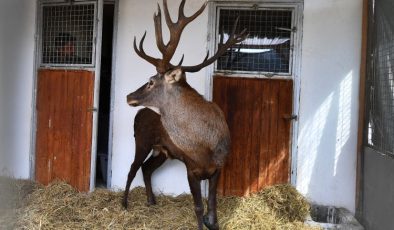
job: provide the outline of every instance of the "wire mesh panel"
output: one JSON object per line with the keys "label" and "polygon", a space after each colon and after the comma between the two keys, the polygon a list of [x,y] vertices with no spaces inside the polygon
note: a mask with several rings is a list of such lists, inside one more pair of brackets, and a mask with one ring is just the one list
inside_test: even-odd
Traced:
{"label": "wire mesh panel", "polygon": [[239,21],[236,33],[246,28],[249,34],[248,38],[240,44],[234,46],[230,49],[222,56],[218,60],[216,70],[221,71],[263,72],[291,74],[291,67],[292,21],[292,11],[280,9],[255,9],[251,10],[235,9],[220,9],[219,14],[218,35],[223,31],[224,41],[228,38],[237,17],[239,16]]}
{"label": "wire mesh panel", "polygon": [[94,52],[93,46],[95,14],[95,3],[74,4],[58,5],[44,5],[42,9],[42,24],[41,65],[65,66],[78,65],[93,65],[93,58]]}
{"label": "wire mesh panel", "polygon": [[384,153],[389,154],[394,156],[394,70],[394,13],[394,5],[391,0],[381,0],[375,2],[375,18],[374,25],[375,29],[373,41],[373,67],[371,73],[368,77],[369,95],[368,118],[368,133],[367,140],[368,145],[377,150]]}

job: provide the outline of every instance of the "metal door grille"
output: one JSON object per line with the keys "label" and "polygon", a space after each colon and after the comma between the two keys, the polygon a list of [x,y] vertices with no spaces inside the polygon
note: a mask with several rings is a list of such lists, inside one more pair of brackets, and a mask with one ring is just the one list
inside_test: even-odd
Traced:
{"label": "metal door grille", "polygon": [[367,142],[370,147],[380,152],[394,156],[394,74],[393,76],[394,68],[394,5],[392,1],[385,0],[375,1],[374,24],[374,32],[372,38],[373,45],[371,62],[372,64],[370,73],[368,77],[368,87],[367,92],[369,92],[369,101],[367,109],[368,119]]}
{"label": "metal door grille", "polygon": [[248,38],[240,44],[236,45],[230,49],[222,56],[218,59],[216,71],[261,72],[291,74],[290,68],[291,64],[292,30],[292,11],[284,9],[255,9],[251,10],[235,9],[220,9],[219,14],[219,21],[217,31],[219,36],[223,30],[225,42],[231,32],[235,20],[239,15],[238,32],[246,28],[249,34]]}
{"label": "metal door grille", "polygon": [[70,4],[58,5],[43,5],[42,10],[41,49],[41,66],[93,66],[94,54],[93,42],[94,38],[95,22],[95,3],[76,3]]}

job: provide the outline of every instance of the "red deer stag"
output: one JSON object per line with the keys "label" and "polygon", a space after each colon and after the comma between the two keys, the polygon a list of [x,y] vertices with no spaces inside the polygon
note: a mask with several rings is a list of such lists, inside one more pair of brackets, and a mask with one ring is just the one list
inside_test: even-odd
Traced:
{"label": "red deer stag", "polygon": [[[153,145],[157,145],[159,151],[167,153],[169,157],[181,160],[186,165],[188,181],[193,198],[198,225],[198,229],[203,229],[203,223],[210,229],[218,229],[216,206],[216,190],[221,169],[229,152],[230,144],[230,136],[228,127],[223,113],[216,104],[207,101],[194,89],[186,81],[186,72],[197,72],[215,61],[231,46],[247,38],[246,29],[235,35],[238,19],[237,19],[227,41],[224,43],[222,33],[217,52],[211,57],[207,54],[202,63],[194,66],[182,66],[183,57],[177,66],[170,63],[178,45],[182,32],[186,25],[192,21],[203,12],[207,4],[206,2],[196,13],[189,17],[184,16],[185,0],[181,1],[177,23],[172,21],[168,10],[167,1],[163,0],[165,19],[170,32],[169,42],[165,44],[162,37],[161,12],[159,5],[158,13],[154,15],[154,20],[157,46],[162,55],[161,59],[152,57],[146,54],[143,48],[143,44],[146,34],[144,34],[137,49],[136,41],[134,37],[134,50],[142,58],[156,67],[157,74],[151,77],[148,82],[134,92],[127,96],[128,105],[151,107],[158,109],[160,116],[160,140],[152,140]],[[153,156],[142,166],[144,172],[144,179],[147,184],[148,203],[154,203],[154,198],[151,191],[150,180],[151,173],[165,161],[166,155],[161,153],[157,157]],[[136,156],[130,171],[123,204],[127,208],[127,196],[130,184],[135,175],[135,171],[140,167],[147,155],[146,151],[140,155],[139,149],[152,144],[141,145],[137,142],[147,142],[136,137]],[[200,181],[209,179],[208,214],[203,217],[204,211],[201,194]]]}

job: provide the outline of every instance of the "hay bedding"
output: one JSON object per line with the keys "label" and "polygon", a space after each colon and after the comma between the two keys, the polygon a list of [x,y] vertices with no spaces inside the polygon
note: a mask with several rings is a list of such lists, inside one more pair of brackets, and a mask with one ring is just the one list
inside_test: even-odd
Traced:
{"label": "hay bedding", "polygon": [[[146,203],[145,189],[141,188],[133,189],[129,197],[129,211],[124,210],[121,204],[122,192],[115,192],[103,189],[98,189],[91,193],[80,193],[64,182],[55,182],[46,187],[33,185],[34,190],[27,198],[21,207],[16,207],[17,218],[13,226],[18,229],[153,229],[163,229],[167,230],[184,229],[196,229],[196,223],[192,198],[189,194],[176,197],[172,197],[161,195],[157,196],[157,205],[148,207]],[[278,185],[266,189],[259,193],[247,198],[231,197],[218,197],[218,216],[221,229],[231,230],[236,229],[313,229],[302,223],[309,211],[309,206],[305,199],[293,188],[288,185]]]}

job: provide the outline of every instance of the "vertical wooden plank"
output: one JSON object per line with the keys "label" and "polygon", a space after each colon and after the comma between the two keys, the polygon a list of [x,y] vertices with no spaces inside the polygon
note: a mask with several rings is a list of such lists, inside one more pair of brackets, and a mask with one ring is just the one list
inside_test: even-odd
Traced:
{"label": "vertical wooden plank", "polygon": [[52,93],[55,102],[50,105],[54,108],[52,116],[53,124],[52,128],[55,141],[54,140],[53,147],[53,159],[52,157],[53,165],[53,178],[63,180],[69,183],[66,170],[67,166],[66,158],[67,152],[66,153],[67,143],[67,83],[67,77],[65,72],[53,72],[54,76],[53,77],[54,82],[53,83],[54,89]]}
{"label": "vertical wooden plank", "polygon": [[234,107],[236,103],[235,98],[237,93],[232,86],[230,79],[224,78],[223,77],[223,81],[226,81],[227,85],[227,96],[226,94],[227,100],[227,107],[228,105],[227,118],[228,124],[231,135],[231,152],[227,160],[225,167],[226,174],[225,175],[225,190],[224,194],[227,195],[231,194],[235,194],[236,186],[237,182],[235,176],[237,168],[234,163],[236,160],[236,141],[238,137],[237,133],[234,132],[235,127],[236,113]]}
{"label": "vertical wooden plank", "polygon": [[83,87],[80,81],[79,77],[72,77],[71,75],[70,79],[71,83],[74,87],[73,97],[72,99],[73,103],[72,112],[72,120],[71,129],[73,134],[71,141],[72,149],[71,160],[72,164],[70,169],[71,171],[71,184],[77,185],[79,187],[78,183],[79,169],[79,164],[81,164],[79,157],[80,153],[79,148],[81,138],[82,139],[80,131],[79,131],[81,127],[81,123],[80,116],[78,116],[78,110],[82,107],[81,100],[79,93]]}
{"label": "vertical wooden plank", "polygon": [[87,139],[85,149],[85,155],[84,174],[84,185],[83,189],[87,191],[88,189],[89,191],[90,184],[91,156],[92,133],[93,125],[93,111],[89,111],[89,108],[93,108],[94,96],[94,72],[90,72],[89,74],[85,74],[85,79],[87,80],[88,90],[84,92],[86,92],[88,100],[87,99],[87,104],[86,111],[84,112],[86,115],[86,128],[83,130],[87,133],[86,134]]}
{"label": "vertical wooden plank", "polygon": [[88,87],[86,82],[84,78],[81,79],[78,79],[78,82],[81,87],[80,86],[80,90],[78,93],[81,99],[81,106],[77,108],[75,108],[75,115],[74,113],[75,119],[80,119],[80,127],[76,130],[74,130],[74,132],[79,133],[81,138],[79,144],[76,154],[78,156],[76,156],[78,164],[78,173],[80,177],[79,179],[78,177],[77,183],[79,188],[84,188],[85,166],[85,159],[86,138],[85,138],[88,134],[83,131],[87,129],[86,118],[87,117],[85,112],[87,111],[88,107],[88,103],[86,103],[88,99],[86,95],[83,93],[83,89]]}
{"label": "vertical wooden plank", "polygon": [[[214,76],[213,81],[213,96],[212,100],[221,108],[226,118],[227,123],[228,123],[228,119],[227,104],[226,100],[227,96],[227,83],[223,78],[223,77],[218,76]],[[226,172],[225,167],[227,166],[224,166],[221,172],[220,178],[218,184],[218,194],[223,195],[224,195],[225,185],[225,178]],[[227,161],[225,165],[226,165],[228,161]]]}
{"label": "vertical wooden plank", "polygon": [[277,81],[270,80],[271,92],[269,96],[270,110],[269,134],[269,145],[268,158],[269,162],[268,167],[268,182],[267,180],[268,185],[274,184],[278,168],[277,161],[277,152],[278,130],[278,120],[279,86],[279,82]]}
{"label": "vertical wooden plank", "polygon": [[90,162],[92,134],[92,112],[88,109],[93,107],[93,97],[94,75],[92,72],[73,72],[74,84],[76,84],[74,94],[74,100],[72,128],[74,136],[72,142],[75,146],[72,153],[73,171],[77,171],[73,175],[76,186],[82,191],[88,191],[90,186]]}
{"label": "vertical wooden plank", "polygon": [[259,176],[260,148],[261,142],[260,144],[261,138],[260,140],[262,129],[262,125],[263,121],[261,119],[263,99],[263,84],[261,84],[261,81],[255,81],[251,89],[255,98],[253,100],[253,115],[251,118],[252,122],[251,135],[251,140],[250,138],[252,149],[251,147],[250,164],[250,193],[254,193],[259,191],[258,182],[259,184]]}
{"label": "vertical wooden plank", "polygon": [[37,141],[36,146],[36,155],[35,176],[37,180],[44,184],[48,183],[50,179],[49,177],[50,175],[48,164],[48,140],[49,112],[45,105],[49,103],[49,95],[47,94],[49,85],[49,79],[44,71],[38,71],[37,94],[37,102],[36,107],[38,116],[37,117],[37,132],[36,137]]}
{"label": "vertical wooden plank", "polygon": [[286,118],[292,116],[293,94],[293,85],[291,80],[282,80],[278,82],[280,83],[279,92],[279,96],[278,121],[278,127],[277,144],[278,142],[277,151],[277,159],[276,161],[278,165],[277,174],[275,179],[275,183],[288,183],[290,178],[290,146],[291,120]]}
{"label": "vertical wooden plank", "polygon": [[50,115],[50,122],[51,124],[49,130],[50,130],[49,135],[48,141],[49,147],[48,159],[51,170],[49,171],[51,172],[50,177],[50,181],[59,178],[58,171],[57,163],[54,159],[58,157],[58,156],[62,154],[61,144],[62,139],[61,136],[61,122],[60,124],[59,119],[60,114],[58,110],[61,103],[59,100],[61,93],[61,79],[64,73],[57,71],[49,70],[48,75],[50,87],[50,91],[47,93],[50,95],[50,99],[48,107]]}
{"label": "vertical wooden plank", "polygon": [[68,183],[73,184],[72,170],[73,160],[72,161],[73,150],[72,141],[74,133],[73,130],[73,106],[74,102],[73,98],[75,97],[74,92],[76,88],[72,78],[79,77],[67,71],[64,77],[64,90],[65,94],[63,111],[64,134],[63,138],[64,158],[64,165],[62,169],[64,173],[63,172],[63,177]]}
{"label": "vertical wooden plank", "polygon": [[243,174],[244,169],[242,161],[246,159],[240,155],[244,154],[245,135],[244,130],[245,125],[242,121],[244,115],[245,109],[243,89],[245,88],[245,82],[238,78],[230,79],[230,85],[229,90],[231,93],[231,106],[230,108],[233,113],[233,119],[231,123],[230,130],[233,137],[232,140],[232,152],[231,169],[230,171],[231,177],[228,177],[228,181],[231,187],[226,189],[230,189],[231,193],[238,196],[242,196],[243,194],[242,187],[243,189],[244,172]]}
{"label": "vertical wooden plank", "polygon": [[245,147],[239,153],[239,159],[242,165],[243,165],[241,174],[243,174],[242,195],[249,195],[252,182],[251,177],[251,162],[253,161],[252,148],[252,133],[254,129],[252,125],[254,113],[255,113],[254,106],[255,92],[253,91],[254,85],[258,83],[255,79],[248,79],[247,81],[240,79],[239,80],[244,83],[241,94],[242,96],[240,102],[245,109],[242,112],[240,122],[242,126],[240,130],[244,134],[240,145]]}
{"label": "vertical wooden plank", "polygon": [[268,179],[269,157],[269,153],[270,123],[271,116],[270,111],[270,102],[269,98],[271,93],[270,80],[262,80],[262,93],[263,101],[261,111],[261,122],[262,120],[261,130],[259,154],[259,172],[258,189],[260,190],[264,187],[268,185]]}

